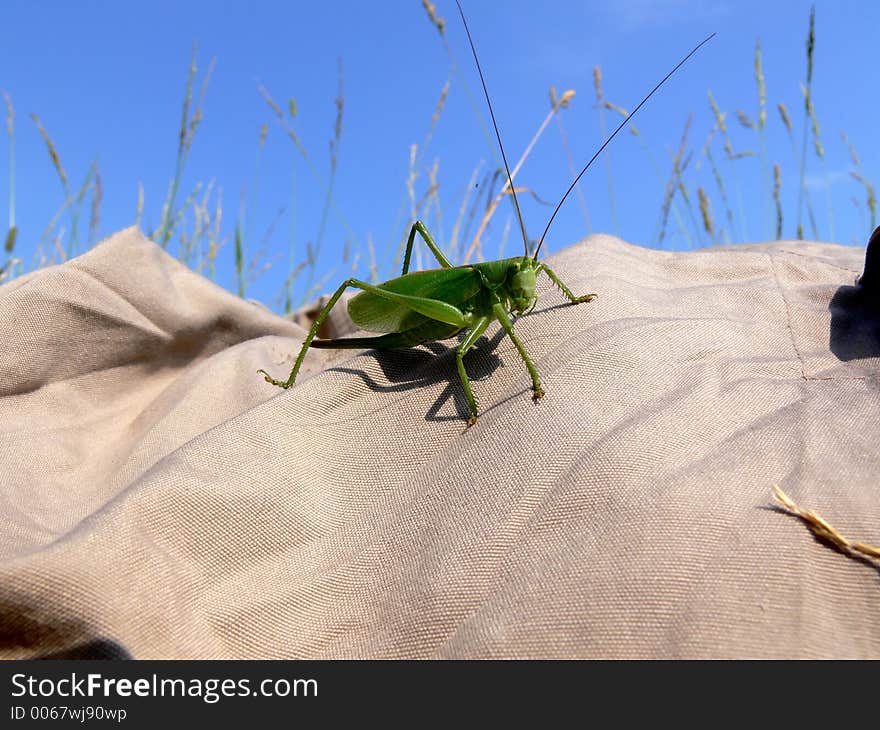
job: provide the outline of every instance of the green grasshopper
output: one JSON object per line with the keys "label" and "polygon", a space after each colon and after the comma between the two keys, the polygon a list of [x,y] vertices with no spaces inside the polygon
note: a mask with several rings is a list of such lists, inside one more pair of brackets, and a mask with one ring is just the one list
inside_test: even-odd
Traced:
{"label": "green grasshopper", "polygon": [[[545,273],[573,305],[588,302],[597,294],[577,295],[545,264],[538,261],[538,255],[551,224],[562,205],[583,175],[614,137],[647,101],[714,33],[697,45],[635,108],[601,146],[575,179],[554,210],[533,254],[529,254],[529,243],[507,160],[476,50],[460,3],[456,0],[484,91],[507,175],[508,184],[523,236],[525,255],[499,260],[454,267],[438,247],[422,222],[416,221],[409,232],[401,276],[375,286],[353,277],[342,283],[319,314],[309,332],[287,380],[281,381],[271,377],[265,370],[259,370],[267,382],[286,389],[293,385],[309,348],[384,349],[413,347],[431,341],[448,339],[465,333],[456,351],[457,369],[469,406],[468,428],[477,422],[477,405],[462,358],[496,319],[513,342],[531,378],[533,399],[538,400],[545,394],[536,366],[516,334],[510,316],[529,312],[537,304],[536,281],[538,274]],[[361,329],[382,334],[375,337],[316,340],[317,331],[348,287],[363,290],[348,301],[348,312],[352,321]],[[413,272],[408,271],[417,232],[442,268]]]}

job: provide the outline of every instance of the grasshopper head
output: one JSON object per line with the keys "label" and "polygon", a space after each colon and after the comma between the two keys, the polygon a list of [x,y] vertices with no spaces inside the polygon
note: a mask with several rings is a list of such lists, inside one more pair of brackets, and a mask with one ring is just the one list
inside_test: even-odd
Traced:
{"label": "grasshopper head", "polygon": [[529,258],[524,257],[512,265],[508,275],[510,304],[513,312],[521,314],[533,306],[536,301],[536,278],[535,263]]}

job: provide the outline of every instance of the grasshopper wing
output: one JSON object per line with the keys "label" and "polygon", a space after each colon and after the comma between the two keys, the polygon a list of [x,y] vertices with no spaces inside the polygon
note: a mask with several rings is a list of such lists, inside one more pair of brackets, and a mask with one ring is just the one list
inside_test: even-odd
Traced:
{"label": "grasshopper wing", "polygon": [[[457,307],[463,307],[480,292],[484,285],[479,274],[471,265],[451,268],[426,270],[410,273],[383,283],[378,287],[389,291],[410,296],[439,300]],[[348,304],[348,312],[353,322],[361,328],[371,332],[388,333],[404,331],[428,322],[429,318],[373,293],[364,291],[353,297]]]}

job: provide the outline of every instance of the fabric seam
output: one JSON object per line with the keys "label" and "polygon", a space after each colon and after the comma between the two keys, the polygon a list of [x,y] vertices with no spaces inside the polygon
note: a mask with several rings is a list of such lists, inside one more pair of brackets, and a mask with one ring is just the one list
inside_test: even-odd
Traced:
{"label": "fabric seam", "polygon": [[806,373],[804,360],[797,346],[791,322],[791,308],[784,289],[779,278],[774,255],[768,252],[767,255],[770,261],[774,281],[785,306],[786,314],[786,326],[793,351],[797,358],[800,365],[802,379],[807,380],[809,379]]}

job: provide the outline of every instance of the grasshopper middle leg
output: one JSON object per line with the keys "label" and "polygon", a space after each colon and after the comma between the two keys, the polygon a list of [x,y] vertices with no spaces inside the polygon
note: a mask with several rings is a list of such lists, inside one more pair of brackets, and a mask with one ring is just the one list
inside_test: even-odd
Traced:
{"label": "grasshopper middle leg", "polygon": [[472,328],[467,334],[457,349],[456,356],[458,373],[467,398],[469,410],[469,415],[467,423],[468,427],[475,424],[478,416],[477,405],[463,361],[464,354],[472,347],[487,328],[493,318],[484,315],[475,321]]}

